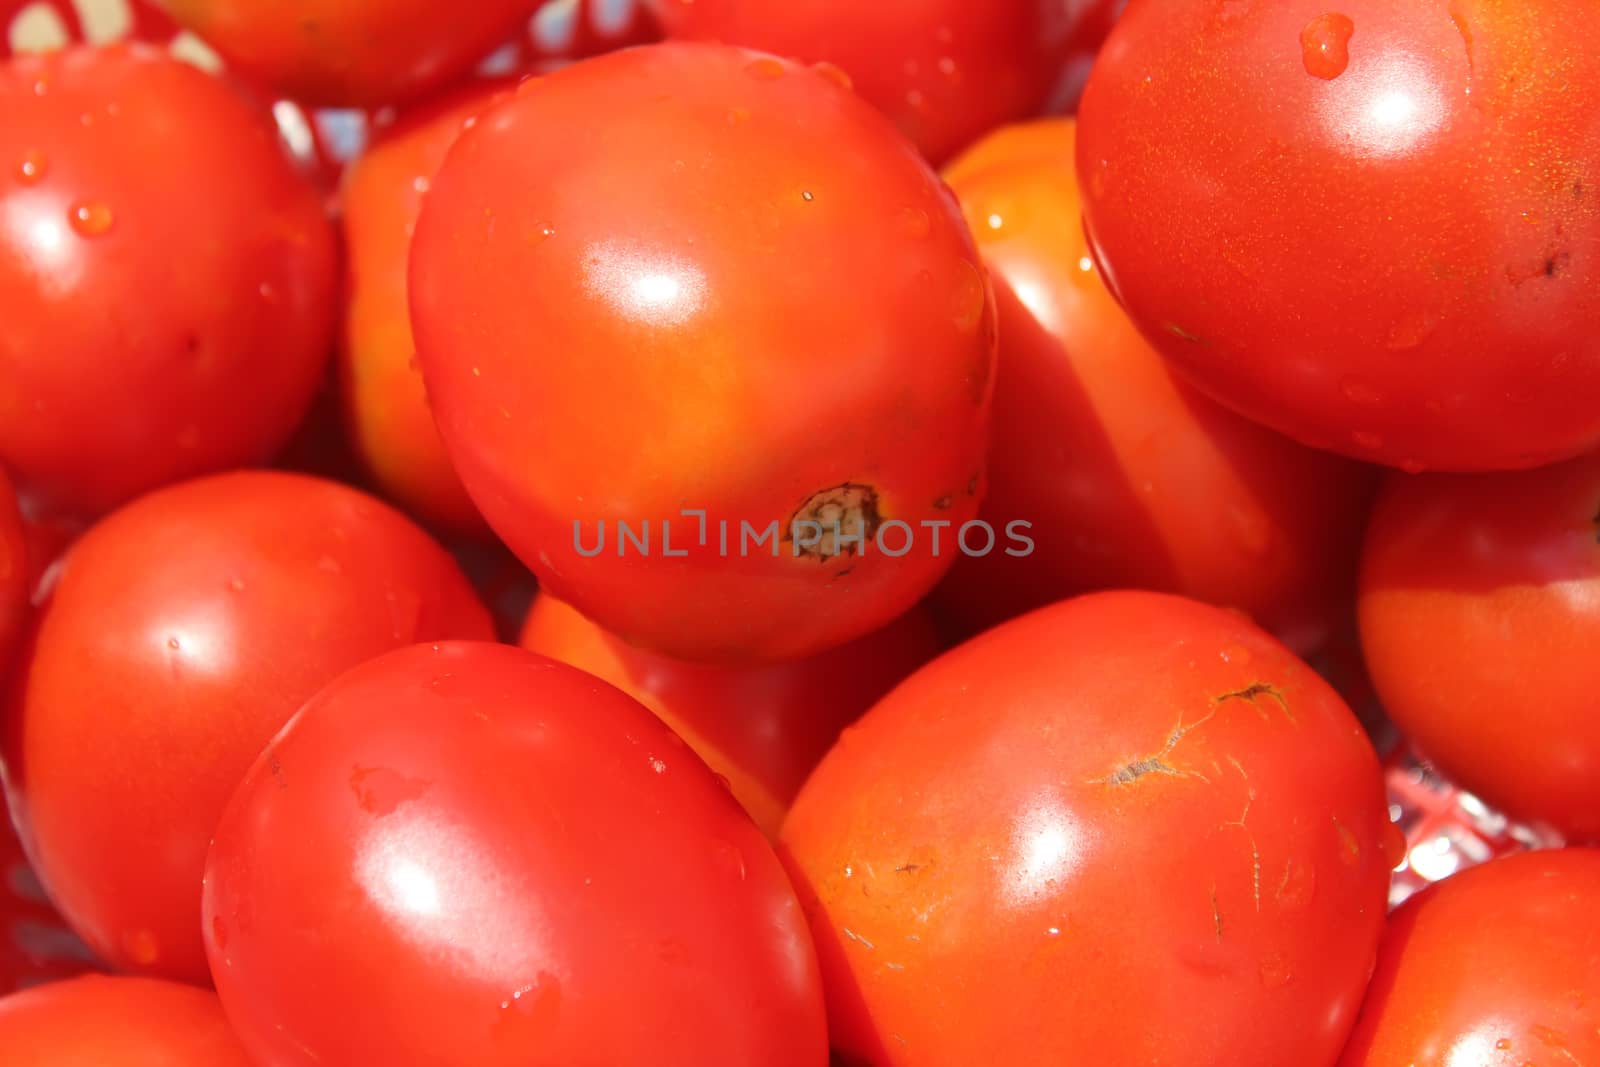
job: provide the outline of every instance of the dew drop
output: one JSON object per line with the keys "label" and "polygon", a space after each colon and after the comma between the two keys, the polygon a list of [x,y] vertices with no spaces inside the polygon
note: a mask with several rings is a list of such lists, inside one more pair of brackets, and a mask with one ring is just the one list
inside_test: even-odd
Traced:
{"label": "dew drop", "polygon": [[753,60],[744,67],[745,73],[760,81],[775,81],[783,77],[785,73],[785,66],[780,60],[770,57],[763,57]]}
{"label": "dew drop", "polygon": [[1508,1038],[1502,1038],[1496,1041],[1495,1046],[1496,1050],[1501,1051],[1508,1051],[1512,1049],[1514,1043]]}
{"label": "dew drop", "polygon": [[663,774],[667,768],[665,762],[655,757],[651,757],[649,762],[652,770],[657,774]]}
{"label": "dew drop", "polygon": [[72,227],[79,234],[86,237],[98,237],[110,230],[115,220],[113,212],[106,204],[99,202],[76,204],[70,211],[69,221]]}
{"label": "dew drop", "polygon": [[43,154],[35,150],[29,150],[23,157],[18,165],[17,172],[18,179],[24,184],[30,185],[35,184],[43,178],[48,168],[47,160]]}
{"label": "dew drop", "polygon": [[831,63],[824,61],[814,64],[813,68],[818,74],[842,88],[853,91],[854,85],[850,75],[841,68]]}
{"label": "dew drop", "polygon": [[953,317],[957,328],[963,332],[975,331],[983,319],[986,303],[986,294],[984,277],[977,266],[967,261],[962,261],[954,300]]}
{"label": "dew drop", "polygon": [[1327,13],[1312,19],[1301,32],[1301,40],[1303,64],[1308,74],[1324,80],[1334,80],[1345,72],[1349,64],[1349,43],[1355,32],[1354,22],[1348,16],[1337,13]]}
{"label": "dew drop", "polygon": [[744,854],[738,847],[728,841],[719,841],[714,844],[715,859],[719,867],[732,877],[736,877],[741,882],[747,879],[747,866]]}
{"label": "dew drop", "polygon": [[540,245],[555,235],[556,231],[553,225],[545,221],[529,231],[528,243],[535,246]]}

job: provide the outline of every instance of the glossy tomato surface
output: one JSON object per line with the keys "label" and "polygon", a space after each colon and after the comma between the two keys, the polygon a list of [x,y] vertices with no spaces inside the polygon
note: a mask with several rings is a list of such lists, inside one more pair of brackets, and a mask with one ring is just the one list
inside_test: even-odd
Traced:
{"label": "glossy tomato surface", "polygon": [[345,173],[342,190],[343,224],[347,250],[346,300],[338,366],[342,415],[348,438],[379,487],[416,515],[450,530],[471,535],[487,535],[485,524],[460,482],[440,440],[426,396],[409,319],[406,279],[410,245],[423,199],[448,150],[466,123],[507,87],[503,84],[473,85],[426,104],[383,131]]}
{"label": "glossy tomato surface", "polygon": [[1000,354],[987,497],[979,514],[997,529],[1025,521],[1034,550],[1022,558],[1001,553],[960,558],[938,596],[970,632],[1078,592],[1111,588],[1153,588],[1241,609],[1302,651],[1318,646],[1348,614],[1366,509],[1375,480],[1370,468],[1304,447],[1229,412],[1176,378],[1105,288],[1082,232],[1080,199],[1073,163],[1076,129],[1072,119],[1050,119],[1002,130],[953,163],[951,181],[993,277],[1000,317]]}
{"label": "glossy tomato surface", "polygon": [[1534,471],[1483,475],[1397,476],[1386,486],[1373,515],[1363,559],[1359,608],[1363,648],[1377,691],[1391,718],[1442,771],[1496,807],[1522,818],[1548,824],[1574,838],[1600,841],[1600,720],[1594,713],[1600,684],[1600,454]]}
{"label": "glossy tomato surface", "polygon": [[808,774],[847,726],[903,678],[939,652],[939,637],[926,611],[918,609],[876,633],[803,660],[745,667],[697,664],[675,660],[628,645],[551,595],[537,597],[520,636],[522,647],[580,668],[622,689],[649,708],[693,748],[714,771],[727,779],[733,792],[762,829],[775,838],[783,815]]}
{"label": "glossy tomato surface", "polygon": [[0,677],[6,672],[14,644],[22,628],[28,606],[30,587],[29,576],[30,568],[25,529],[12,485],[4,470],[0,467]]}
{"label": "glossy tomato surface", "polygon": [[1013,620],[947,654],[912,676],[849,730],[805,785],[784,826],[782,846],[818,943],[835,1048],[873,1067],[1017,1063],[1332,1064],[1355,1017],[1383,923],[1389,872],[1401,853],[1399,834],[1388,821],[1378,762],[1355,717],[1319,677],[1271,637],[1233,613],[1158,593],[1120,592],[1089,595]]}
{"label": "glossy tomato surface", "polygon": [[1392,917],[1383,938],[1377,966],[1361,1016],[1339,1067],[1570,1067],[1600,1060],[1600,910],[1600,853],[1586,848],[1513,855],[1457,874],[1408,900]]}
{"label": "glossy tomato surface", "polygon": [[89,976],[45,985],[0,998],[0,1044],[6,1067],[250,1067],[250,1063],[226,1021],[215,994],[183,985],[148,978]]}
{"label": "glossy tomato surface", "polygon": [[1251,417],[1311,444],[1412,470],[1483,470],[1536,466],[1600,446],[1600,23],[1589,0],[1292,0],[1218,3],[1213,0],[1134,0],[1109,39],[1083,98],[1079,155],[1088,225],[1114,289],[1155,344],[1202,388]]}
{"label": "glossy tomato surface", "polygon": [[11,58],[0,70],[0,307],[7,309],[0,337],[0,462],[51,508],[95,515],[154,487],[208,471],[265,461],[290,437],[323,378],[333,328],[334,242],[319,199],[281,150],[274,125],[222,82],[144,46],[121,45]]}
{"label": "glossy tomato surface", "polygon": [[655,0],[663,26],[670,37],[722,41],[806,60],[832,62],[847,74],[863,97],[881,110],[935,162],[942,161],[996,125],[1074,102],[1093,56],[1120,5],[1114,0],[1042,4],[1036,0],[875,0]]}
{"label": "glossy tomato surface", "polygon": [[101,521],[74,545],[18,659],[5,709],[5,781],[34,866],[68,920],[101,956],[118,968],[198,982],[208,980],[198,921],[200,879],[208,842],[226,800],[262,747],[304,701],[336,674],[373,656],[411,642],[449,637],[488,638],[490,619],[448,554],[399,513],[360,492],[330,482],[272,471],[216,475],[150,494]]}
{"label": "glossy tomato surface", "polygon": [[[780,864],[758,829],[699,759],[639,703],[587,674],[519,649],[469,642],[402,649],[342,675],[308,704],[254,765],[221,820],[207,868],[204,928],[219,992],[251,1055],[273,1065],[328,1064],[662,1067],[823,1066],[827,1059],[821,991],[803,917]],[[360,1011],[352,1011],[347,991],[359,990]]]}
{"label": "glossy tomato surface", "polygon": [[715,45],[666,44],[614,53],[523,84],[514,98],[491,109],[456,142],[425,203],[410,262],[412,315],[425,379],[444,441],[469,491],[494,528],[553,592],[625,639],[683,659],[741,661],[797,658],[872,632],[911,608],[952,562],[949,530],[939,551],[925,522],[959,526],[973,518],[980,494],[995,341],[993,301],[967,229],[934,173],[879,115],[826,75],[767,55]]}
{"label": "glossy tomato surface", "polygon": [[443,4],[428,0],[240,0],[156,0],[157,4],[223,55],[233,69],[297,101],[318,106],[365,107],[399,103],[421,96],[466,73],[540,6],[544,0],[476,0],[462,4]]}

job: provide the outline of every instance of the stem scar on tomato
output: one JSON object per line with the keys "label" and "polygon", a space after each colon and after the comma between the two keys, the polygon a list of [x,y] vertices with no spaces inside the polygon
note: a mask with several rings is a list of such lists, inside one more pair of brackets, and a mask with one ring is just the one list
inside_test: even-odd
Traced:
{"label": "stem scar on tomato", "polygon": [[[865,540],[875,536],[882,524],[878,491],[871,486],[847,482],[818,492],[806,500],[792,515],[784,536],[793,546],[796,557],[812,558],[824,563],[838,556],[855,557]],[[799,541],[795,530],[803,524],[821,528],[815,541]]]}
{"label": "stem scar on tomato", "polygon": [[1234,700],[1244,701],[1252,705],[1264,720],[1268,718],[1267,712],[1259,706],[1258,697],[1268,697],[1277,703],[1291,723],[1295,723],[1296,719],[1283,692],[1278,687],[1266,682],[1256,682],[1242,689],[1220,695],[1212,703],[1219,705]]}

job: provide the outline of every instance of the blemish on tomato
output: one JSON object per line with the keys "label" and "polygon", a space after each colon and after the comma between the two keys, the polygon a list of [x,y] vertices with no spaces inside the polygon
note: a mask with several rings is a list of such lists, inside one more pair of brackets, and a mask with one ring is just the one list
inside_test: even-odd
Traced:
{"label": "blemish on tomato", "polygon": [[362,810],[376,816],[385,816],[392,813],[405,803],[419,798],[431,787],[431,782],[410,777],[388,768],[357,768],[351,773],[350,788]]}
{"label": "blemish on tomato", "polygon": [[1349,67],[1349,43],[1355,32],[1355,24],[1348,16],[1338,13],[1327,13],[1312,19],[1302,31],[1300,38],[1303,64],[1308,74],[1321,79],[1331,81],[1343,74]]}
{"label": "blemish on tomato", "polygon": [[795,557],[813,559],[826,563],[837,556],[854,557],[869,540],[875,537],[883,521],[876,488],[849,482],[814,493],[793,513],[784,533],[785,542],[791,543]]}

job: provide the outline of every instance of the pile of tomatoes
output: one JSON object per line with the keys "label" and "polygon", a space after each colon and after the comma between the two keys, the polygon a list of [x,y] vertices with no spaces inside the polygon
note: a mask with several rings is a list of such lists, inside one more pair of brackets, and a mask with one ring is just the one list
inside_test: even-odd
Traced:
{"label": "pile of tomatoes", "polygon": [[1587,0],[482,0],[449,6],[418,0],[53,0],[1,10],[12,50],[0,63],[0,770],[17,843],[0,846],[0,1063],[7,1067],[979,1067],[1600,1067],[1600,676],[1600,27]]}

